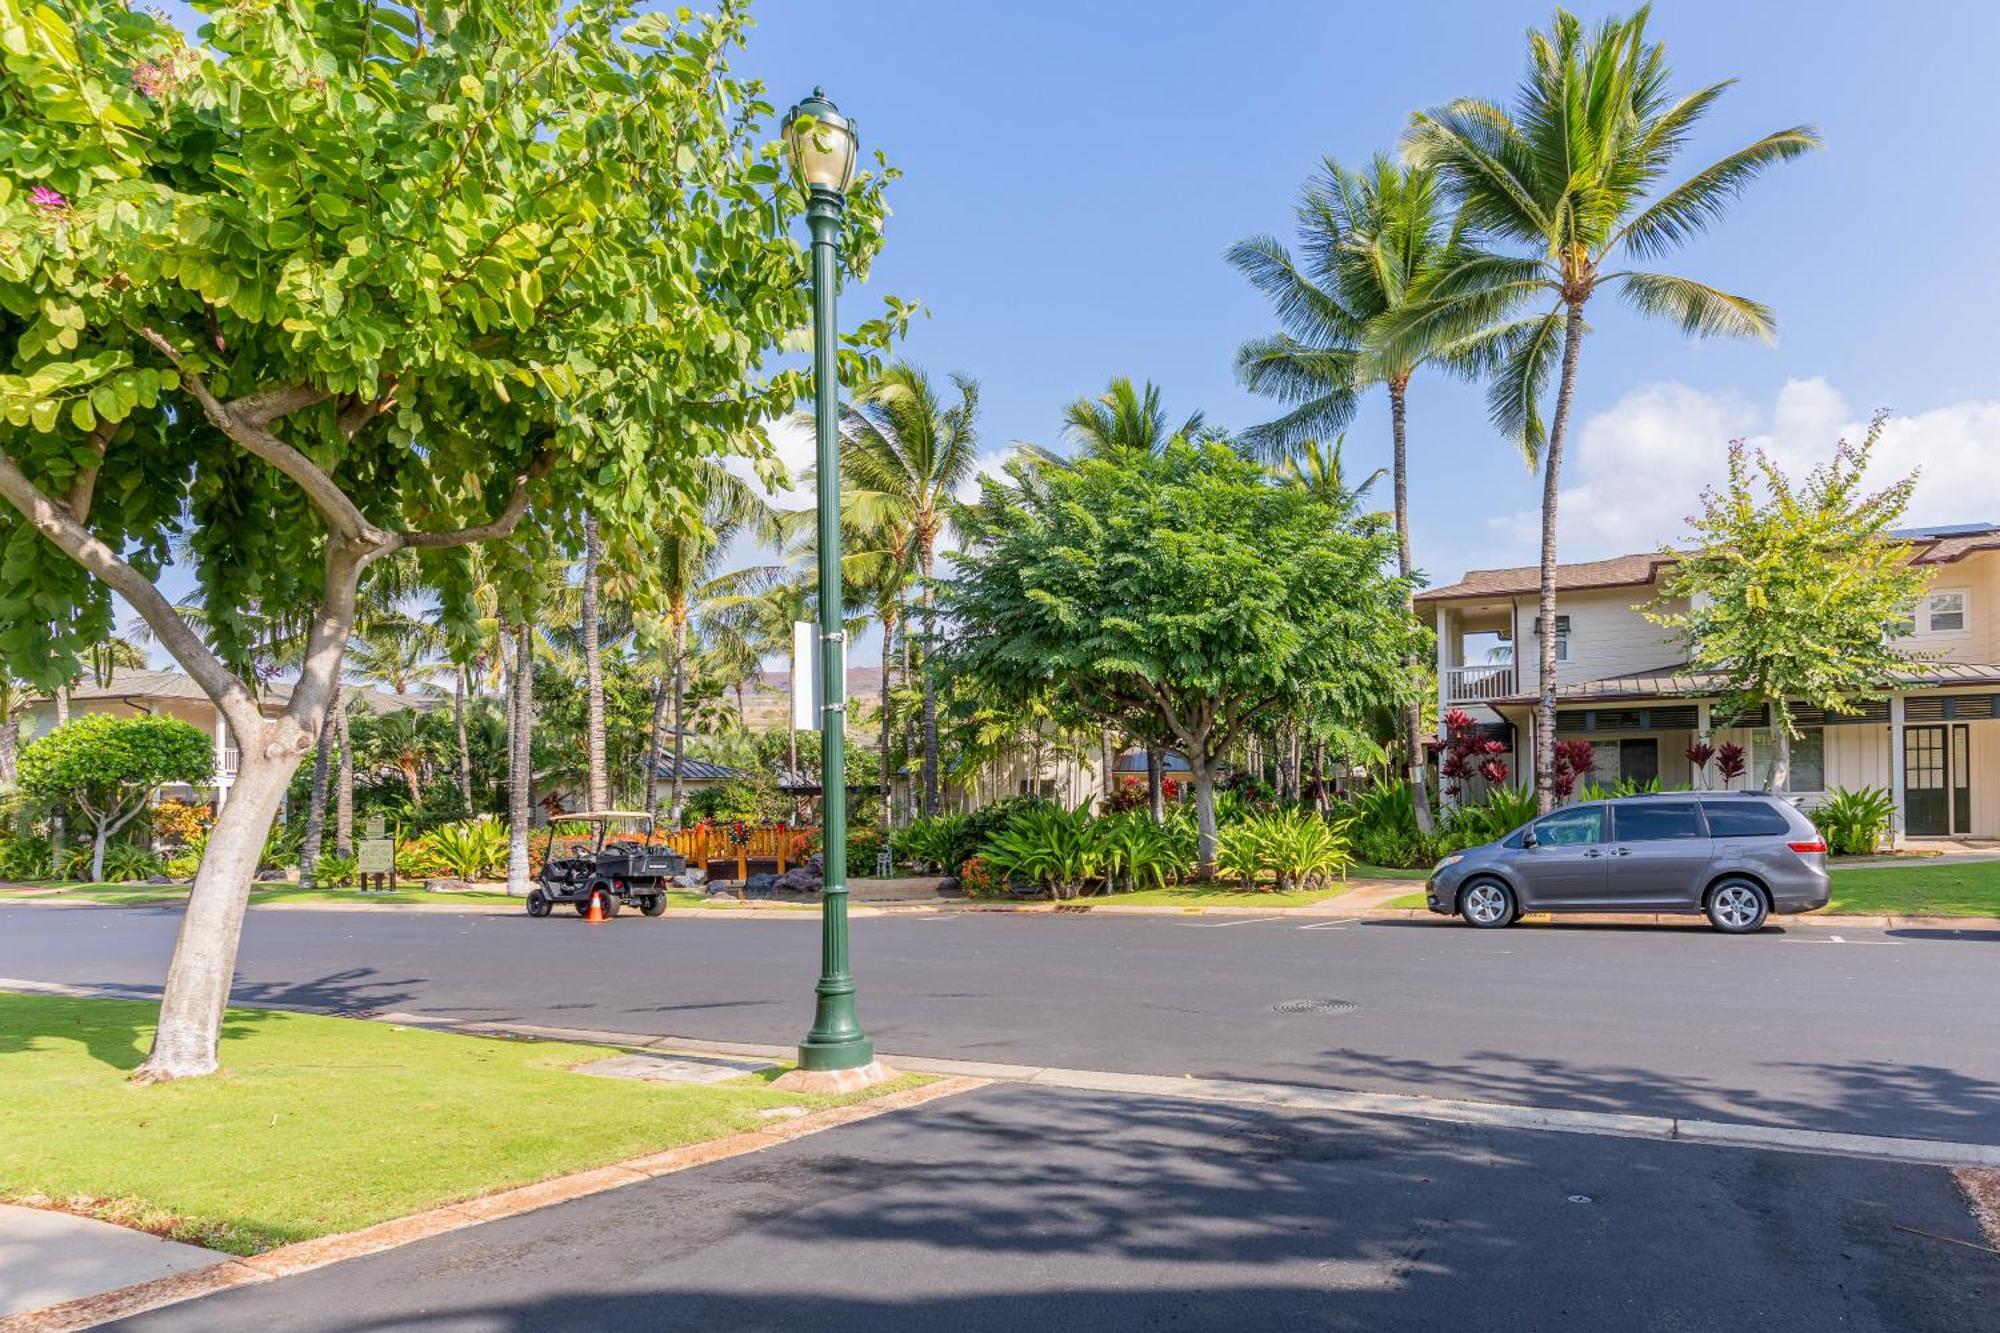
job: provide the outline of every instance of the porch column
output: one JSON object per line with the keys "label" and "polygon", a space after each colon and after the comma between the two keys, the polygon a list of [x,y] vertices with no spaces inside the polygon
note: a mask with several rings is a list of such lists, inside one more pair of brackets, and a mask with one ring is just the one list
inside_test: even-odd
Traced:
{"label": "porch column", "polygon": [[214,748],[213,761],[215,776],[215,812],[219,814],[225,802],[229,781],[225,765],[225,758],[229,732],[225,716],[217,709],[214,727]]}
{"label": "porch column", "polygon": [[[1443,719],[1450,706],[1449,670],[1452,660],[1448,632],[1451,613],[1441,604],[1436,613],[1438,696],[1438,711],[1439,727],[1443,728]],[[1440,817],[1446,812],[1449,800],[1444,790],[1444,783],[1440,780],[1434,792],[1435,810]],[[1415,763],[1424,765],[1427,761],[1425,753],[1421,750],[1412,757]]]}
{"label": "porch column", "polygon": [[[1711,710],[1712,706],[1708,701],[1697,702],[1697,742],[1705,742],[1709,739],[1712,721]],[[1706,769],[1697,772],[1690,761],[1691,784],[1700,789],[1705,789],[1707,778]]]}
{"label": "porch column", "polygon": [[1906,840],[1905,818],[1906,783],[1904,734],[1905,730],[1905,698],[1901,693],[1891,694],[1889,701],[1890,718],[1889,731],[1891,782],[1893,809],[1891,820],[1891,845],[1894,850],[1904,849]]}

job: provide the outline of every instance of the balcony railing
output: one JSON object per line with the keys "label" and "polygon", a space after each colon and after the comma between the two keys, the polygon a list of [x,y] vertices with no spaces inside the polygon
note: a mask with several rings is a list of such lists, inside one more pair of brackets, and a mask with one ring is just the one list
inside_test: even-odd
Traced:
{"label": "balcony railing", "polygon": [[232,780],[238,773],[240,762],[240,750],[234,745],[227,745],[222,748],[218,767],[221,775]]}
{"label": "balcony railing", "polygon": [[1472,702],[1485,702],[1512,696],[1515,692],[1515,672],[1513,663],[1504,663],[1446,668],[1443,673],[1445,701],[1448,705]]}

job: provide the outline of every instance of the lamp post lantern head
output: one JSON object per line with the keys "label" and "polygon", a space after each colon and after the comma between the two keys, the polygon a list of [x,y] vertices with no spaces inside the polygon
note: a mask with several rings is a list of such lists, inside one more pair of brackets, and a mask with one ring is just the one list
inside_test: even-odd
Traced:
{"label": "lamp post lantern head", "polygon": [[794,106],[785,117],[783,132],[793,167],[801,183],[813,191],[844,195],[853,180],[859,153],[858,135],[853,121],[843,116],[819,87],[810,96]]}

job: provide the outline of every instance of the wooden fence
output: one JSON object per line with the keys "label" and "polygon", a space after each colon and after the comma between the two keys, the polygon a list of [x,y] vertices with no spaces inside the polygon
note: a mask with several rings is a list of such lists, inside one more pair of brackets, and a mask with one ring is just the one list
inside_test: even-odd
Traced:
{"label": "wooden fence", "polygon": [[668,834],[665,841],[692,865],[715,877],[718,870],[729,872],[739,882],[759,870],[780,874],[808,859],[810,842],[820,830],[782,825],[721,824],[703,824]]}

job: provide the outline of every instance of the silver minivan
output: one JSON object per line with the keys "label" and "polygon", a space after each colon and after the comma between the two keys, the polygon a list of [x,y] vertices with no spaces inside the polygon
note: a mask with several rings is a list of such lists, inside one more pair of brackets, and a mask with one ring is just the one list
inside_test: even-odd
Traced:
{"label": "silver minivan", "polygon": [[1758,929],[1770,913],[1798,913],[1825,907],[1829,897],[1825,840],[1803,813],[1781,799],[1757,793],[1675,792],[1577,803],[1546,814],[1494,842],[1445,857],[1427,881],[1427,905],[1432,912],[1459,916],[1481,929],[1507,926],[1523,912],[1700,912],[1720,931],[1740,934]]}

